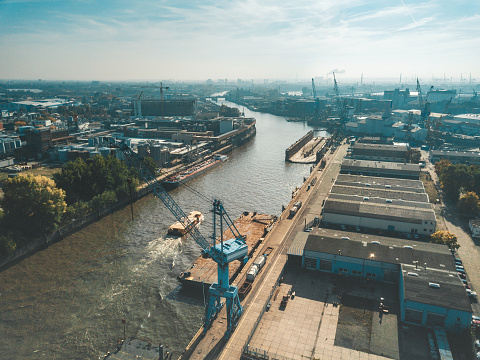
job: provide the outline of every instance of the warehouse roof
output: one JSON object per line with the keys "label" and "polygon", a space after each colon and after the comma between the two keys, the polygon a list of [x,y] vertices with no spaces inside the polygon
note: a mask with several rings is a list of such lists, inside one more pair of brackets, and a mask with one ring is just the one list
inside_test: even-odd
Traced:
{"label": "warehouse roof", "polygon": [[362,168],[374,170],[387,170],[405,172],[419,172],[420,168],[418,164],[389,162],[376,161],[362,160],[348,159],[344,159],[341,166],[342,170],[350,168]]}
{"label": "warehouse roof", "polygon": [[[370,184],[370,186],[391,187],[389,188],[397,187],[417,189],[421,189],[424,193],[424,187],[423,182],[419,180],[405,179],[382,177],[369,176],[352,174],[339,174],[336,180],[337,182],[341,181],[350,183],[365,184]],[[414,190],[407,190],[412,191],[417,192]]]}
{"label": "warehouse roof", "polygon": [[335,183],[331,190],[331,194],[335,194],[356,195],[363,197],[378,198],[386,199],[399,199],[408,201],[423,202],[428,203],[428,196],[426,193],[422,192],[398,191],[396,188],[390,188],[366,186],[352,186],[338,185]]}
{"label": "warehouse roof", "polygon": [[436,306],[449,308],[468,312],[472,311],[471,303],[463,285],[455,271],[448,271],[441,269],[434,269],[429,267],[427,262],[427,269],[421,266],[408,265],[402,264],[402,270],[404,282],[404,299],[407,301],[412,301]]}
{"label": "warehouse roof", "polygon": [[[365,196],[361,194],[350,194],[334,193],[332,189],[332,193],[328,197],[328,199],[333,200],[360,202],[367,202],[373,204],[392,206],[397,206],[402,207],[424,209],[431,209],[431,204],[425,201],[416,201],[400,199],[380,197],[374,195],[376,194],[370,194]],[[415,195],[421,195],[417,194],[413,193]]]}
{"label": "warehouse roof", "polygon": [[388,153],[389,152],[405,152],[408,150],[407,146],[401,145],[378,144],[376,144],[360,143],[356,143],[351,147],[353,151],[358,150],[365,150],[363,149],[371,150],[375,150],[375,151]]}
{"label": "warehouse roof", "polygon": [[[379,244],[363,241],[354,241],[346,239],[329,237],[322,234],[310,233],[305,245],[305,251],[317,252],[362,259],[365,259],[394,264],[403,264],[412,265],[415,269],[415,261],[418,261],[418,268],[427,262],[427,269],[435,269],[453,272],[456,276],[455,265],[452,256],[446,245],[439,245],[443,248],[442,251],[432,246],[432,252],[425,248],[421,249],[413,248],[413,246],[401,247],[390,246],[383,243]],[[458,283],[461,283],[457,276]],[[433,245],[439,244],[429,244]]]}
{"label": "warehouse roof", "polygon": [[395,206],[389,203],[379,204],[367,201],[361,201],[355,200],[335,199],[328,197],[324,206],[324,212],[355,216],[359,216],[379,219],[403,222],[420,224],[424,221],[436,222],[435,212],[430,208],[428,209],[407,207]]}

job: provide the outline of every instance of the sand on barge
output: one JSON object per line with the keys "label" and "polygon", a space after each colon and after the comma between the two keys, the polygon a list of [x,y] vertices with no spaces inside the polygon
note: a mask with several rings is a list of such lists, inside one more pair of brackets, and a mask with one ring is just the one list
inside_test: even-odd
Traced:
{"label": "sand on barge", "polygon": [[[181,272],[178,278],[182,283],[182,289],[194,295],[201,295],[203,290],[207,291],[208,287],[213,283],[217,281],[217,264],[210,258],[199,256],[188,270]],[[264,239],[265,235],[270,231],[277,218],[276,216],[272,215],[259,214],[255,212],[244,212],[241,216],[234,221],[234,223],[240,234],[247,236],[245,240],[248,247],[248,254],[251,256]],[[229,264],[230,285],[233,282],[243,267],[243,264],[239,261],[234,261]],[[230,230],[226,230],[223,235],[225,240],[230,239],[234,236]]]}

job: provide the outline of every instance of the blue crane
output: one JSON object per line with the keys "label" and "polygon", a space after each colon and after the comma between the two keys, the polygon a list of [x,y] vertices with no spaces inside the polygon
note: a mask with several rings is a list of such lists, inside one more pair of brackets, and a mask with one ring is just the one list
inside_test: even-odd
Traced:
{"label": "blue crane", "polygon": [[[238,259],[245,263],[248,259],[248,247],[245,242],[245,237],[240,234],[219,200],[213,200],[213,227],[212,244],[210,244],[170,195],[161,185],[154,174],[145,165],[142,158],[123,142],[119,142],[109,137],[109,142],[122,151],[128,164],[133,166],[152,191],[165,205],[175,217],[181,223],[203,250],[203,253],[217,263],[218,275],[218,281],[210,286],[208,293],[208,300],[206,308],[203,329],[204,333],[209,329],[217,315],[224,305],[222,298],[226,298],[227,320],[226,338],[232,333],[243,311],[238,294],[238,288],[229,284],[229,263]],[[234,235],[233,239],[223,240],[223,228],[224,222]],[[220,239],[217,239],[216,228],[218,222],[220,227]]]}

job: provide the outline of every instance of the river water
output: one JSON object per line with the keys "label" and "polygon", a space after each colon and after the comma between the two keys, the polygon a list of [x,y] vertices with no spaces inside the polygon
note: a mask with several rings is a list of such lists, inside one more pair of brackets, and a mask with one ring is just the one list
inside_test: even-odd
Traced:
{"label": "river water", "polygon": [[[0,273],[0,359],[97,359],[114,347],[118,338],[123,338],[122,318],[126,320],[126,335],[162,343],[178,357],[202,323],[204,308],[203,300],[190,298],[179,293],[178,273],[188,268],[201,251],[191,238],[184,240],[168,238],[165,233],[175,219],[157,198],[148,196],[134,203],[134,220],[132,221],[129,207],[110,215]],[[207,197],[210,201],[196,195],[186,186],[170,192],[172,196],[185,211],[200,210],[206,217],[200,228],[205,237],[211,236],[211,200],[221,199],[232,220],[245,211],[279,215],[282,207],[290,201],[292,191],[309,172],[309,165],[292,164],[284,162],[284,150],[313,128],[303,123],[286,122],[286,118],[242,109],[247,117],[256,117],[257,135],[253,140],[230,153],[227,161],[204,175],[189,182],[188,186]],[[325,136],[325,132],[318,132],[317,136]],[[231,107],[235,104],[224,102]]]}

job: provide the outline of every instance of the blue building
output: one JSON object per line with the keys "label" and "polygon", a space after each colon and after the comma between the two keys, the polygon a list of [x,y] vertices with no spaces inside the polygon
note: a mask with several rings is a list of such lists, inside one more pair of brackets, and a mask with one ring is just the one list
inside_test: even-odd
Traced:
{"label": "blue building", "polygon": [[443,245],[416,242],[412,241],[384,238],[369,236],[367,241],[358,241],[332,234],[322,229],[306,235],[298,235],[289,251],[289,258],[299,258],[301,245],[304,244],[301,256],[302,267],[306,269],[361,278],[399,285],[400,318],[403,323],[428,327],[440,326],[451,332],[460,332],[470,327],[472,316],[472,307],[464,286],[457,273],[451,252]]}

